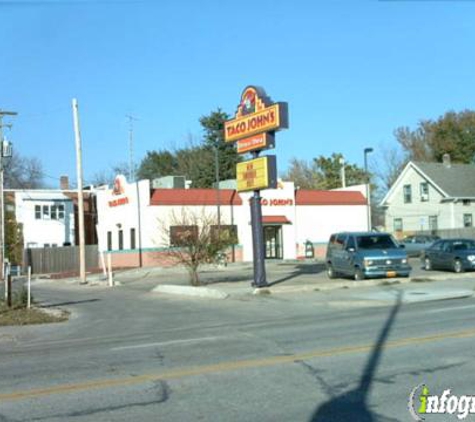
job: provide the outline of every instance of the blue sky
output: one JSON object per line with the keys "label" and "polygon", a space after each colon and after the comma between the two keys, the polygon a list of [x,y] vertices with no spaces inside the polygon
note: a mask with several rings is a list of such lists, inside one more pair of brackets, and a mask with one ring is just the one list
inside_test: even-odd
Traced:
{"label": "blue sky", "polygon": [[18,111],[18,117],[8,120],[15,125],[6,135],[22,155],[39,158],[43,164],[47,183],[57,187],[60,174],[66,174],[76,181],[76,161],[71,106],[72,98],[78,98],[82,138],[84,174],[87,183],[97,173],[129,158],[127,113],[136,116],[134,152],[135,161],[139,162],[148,150],[171,149],[187,145],[190,138],[200,141],[202,134],[198,119],[219,107],[230,114],[235,112],[242,90],[248,85],[262,85],[274,101],[288,101],[290,128],[277,134],[275,154],[278,158],[278,172],[285,171],[291,157],[307,159],[340,151],[350,163],[363,165],[363,148],[375,147],[372,166],[378,163],[382,146],[394,144],[393,131],[400,126],[414,127],[420,119],[437,118],[447,110],[475,109],[475,1],[456,1],[296,0],[292,1],[260,0],[94,1],[90,0],[0,1],[0,38],[2,42],[0,57],[0,109]]}

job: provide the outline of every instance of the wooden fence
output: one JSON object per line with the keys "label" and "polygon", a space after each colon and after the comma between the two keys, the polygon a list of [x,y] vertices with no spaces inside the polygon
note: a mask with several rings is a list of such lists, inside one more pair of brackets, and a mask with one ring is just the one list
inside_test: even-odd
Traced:
{"label": "wooden fence", "polygon": [[[24,268],[31,266],[33,274],[65,273],[79,271],[79,246],[68,246],[65,247],[31,248],[24,250]],[[86,245],[85,249],[86,261],[86,270],[93,270],[100,267],[98,249],[98,245]]]}

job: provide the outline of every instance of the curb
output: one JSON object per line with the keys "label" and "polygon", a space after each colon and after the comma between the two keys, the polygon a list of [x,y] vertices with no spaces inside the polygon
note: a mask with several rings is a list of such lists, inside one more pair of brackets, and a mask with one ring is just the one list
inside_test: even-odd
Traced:
{"label": "curb", "polygon": [[182,286],[172,285],[160,285],[151,290],[152,293],[159,293],[181,295],[200,297],[216,299],[226,299],[229,295],[219,290],[205,287]]}

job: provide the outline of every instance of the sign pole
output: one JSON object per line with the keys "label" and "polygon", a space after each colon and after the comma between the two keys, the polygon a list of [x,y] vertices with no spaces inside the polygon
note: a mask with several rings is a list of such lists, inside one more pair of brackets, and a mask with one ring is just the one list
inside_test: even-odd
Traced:
{"label": "sign pole", "polygon": [[256,190],[251,200],[251,224],[252,228],[253,250],[254,281],[252,286],[259,288],[268,286],[266,278],[265,257],[263,229],[260,191]]}

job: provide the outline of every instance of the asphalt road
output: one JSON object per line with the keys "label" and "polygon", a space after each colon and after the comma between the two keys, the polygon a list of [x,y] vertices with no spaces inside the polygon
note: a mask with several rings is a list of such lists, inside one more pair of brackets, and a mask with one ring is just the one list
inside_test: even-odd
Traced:
{"label": "asphalt road", "polygon": [[404,305],[397,301],[405,286],[369,288],[368,292],[387,289],[394,293],[394,303],[385,307],[346,307],[341,305],[342,292],[325,295],[317,292],[274,296],[247,296],[223,300],[181,299],[149,294],[145,280],[112,289],[55,283],[35,286],[34,294],[54,307],[68,308],[74,313],[69,323],[36,327],[0,328],[0,421],[253,421],[411,421],[407,408],[408,398],[412,389],[423,382],[439,393],[449,387],[456,394],[473,394],[475,327],[473,320],[475,302],[473,298]]}

